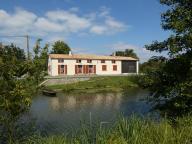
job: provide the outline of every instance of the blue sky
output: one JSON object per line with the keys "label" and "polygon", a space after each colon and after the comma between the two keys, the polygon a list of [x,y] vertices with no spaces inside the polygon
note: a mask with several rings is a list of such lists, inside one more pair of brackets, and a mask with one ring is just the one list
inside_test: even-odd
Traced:
{"label": "blue sky", "polygon": [[[156,53],[147,51],[143,48],[145,44],[150,44],[152,41],[157,40],[161,41],[167,38],[170,33],[162,30],[160,23],[161,23],[160,14],[166,10],[166,7],[160,5],[159,0],[26,0],[0,0],[0,35],[24,35],[28,34],[31,36],[30,43],[30,49],[32,50],[36,38],[43,38],[43,44],[48,42],[50,45],[57,40],[63,40],[68,43],[71,48],[73,53],[85,53],[107,55],[111,54],[114,50],[123,50],[127,48],[134,49],[142,62],[154,55],[159,55]],[[12,42],[25,49],[25,41],[20,38],[4,38],[0,37],[0,41],[6,44]]]}

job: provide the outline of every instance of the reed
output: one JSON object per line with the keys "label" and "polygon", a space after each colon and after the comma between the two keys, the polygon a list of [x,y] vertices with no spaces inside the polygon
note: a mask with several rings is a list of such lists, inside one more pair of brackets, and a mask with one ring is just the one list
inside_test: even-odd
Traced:
{"label": "reed", "polygon": [[94,126],[83,124],[80,130],[70,136],[59,135],[42,137],[42,136],[37,137],[29,139],[25,144],[142,144],[180,144],[188,144],[192,143],[192,117],[188,116],[183,118],[177,119],[173,123],[168,120],[164,119],[159,122],[149,119],[145,119],[139,118],[135,116],[130,117],[132,118],[127,118],[123,117],[119,118],[119,120],[108,128],[97,125],[92,125]]}

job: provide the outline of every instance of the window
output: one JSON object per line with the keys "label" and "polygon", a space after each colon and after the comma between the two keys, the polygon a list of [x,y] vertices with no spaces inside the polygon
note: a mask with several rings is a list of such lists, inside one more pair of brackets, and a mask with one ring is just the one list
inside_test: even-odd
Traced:
{"label": "window", "polygon": [[82,65],[78,65],[77,69],[77,73],[83,73],[83,66]]}
{"label": "window", "polygon": [[82,68],[82,65],[78,65],[78,68]]}
{"label": "window", "polygon": [[102,71],[107,71],[107,65],[102,65]]}
{"label": "window", "polygon": [[92,60],[87,60],[87,63],[92,63]]}
{"label": "window", "polygon": [[105,60],[101,60],[101,63],[105,63]]}
{"label": "window", "polygon": [[116,61],[114,60],[112,60],[112,63],[116,63]]}
{"label": "window", "polygon": [[89,65],[88,68],[88,73],[94,73],[93,65]]}
{"label": "window", "polygon": [[113,71],[117,71],[117,65],[113,65]]}
{"label": "window", "polygon": [[81,63],[81,60],[77,59],[76,62],[77,63]]}
{"label": "window", "polygon": [[58,63],[63,63],[64,61],[64,59],[58,59]]}

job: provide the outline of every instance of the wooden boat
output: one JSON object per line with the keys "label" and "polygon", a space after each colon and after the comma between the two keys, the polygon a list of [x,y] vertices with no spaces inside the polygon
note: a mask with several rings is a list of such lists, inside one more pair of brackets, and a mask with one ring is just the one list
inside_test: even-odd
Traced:
{"label": "wooden boat", "polygon": [[44,90],[46,89],[42,90],[43,95],[48,96],[55,97],[56,95],[56,91],[50,90]]}

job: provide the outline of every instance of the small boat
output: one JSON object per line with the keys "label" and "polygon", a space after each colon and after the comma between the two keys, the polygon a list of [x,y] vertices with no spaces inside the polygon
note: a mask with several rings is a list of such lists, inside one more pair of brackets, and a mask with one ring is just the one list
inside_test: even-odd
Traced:
{"label": "small boat", "polygon": [[55,97],[56,95],[56,91],[50,90],[44,90],[46,89],[42,90],[43,95],[48,96]]}

